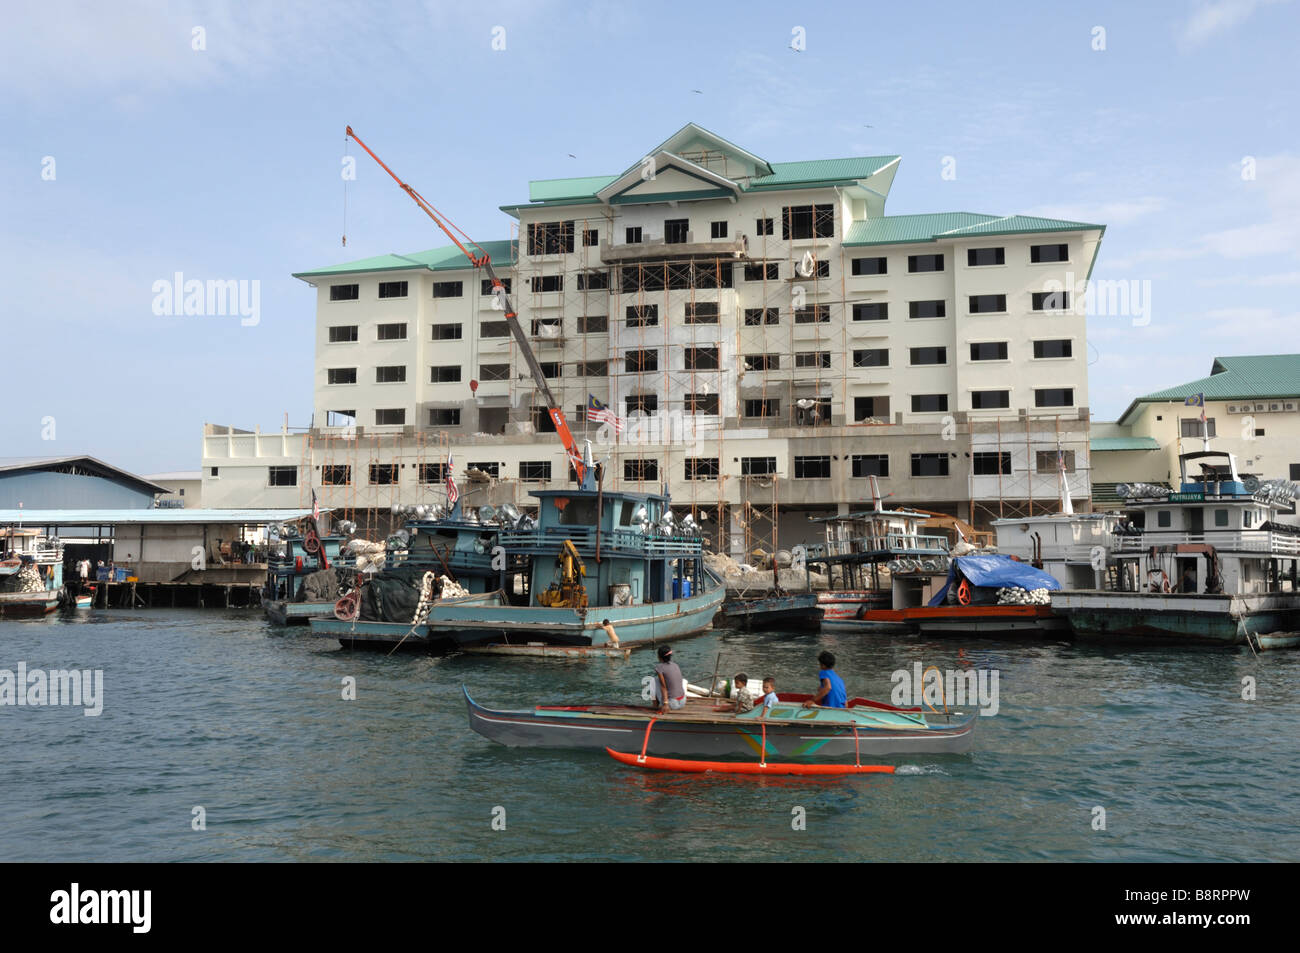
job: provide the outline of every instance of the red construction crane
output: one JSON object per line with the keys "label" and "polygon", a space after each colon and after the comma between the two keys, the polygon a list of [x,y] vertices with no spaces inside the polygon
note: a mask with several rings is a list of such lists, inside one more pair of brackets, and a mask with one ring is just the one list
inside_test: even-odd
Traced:
{"label": "red construction crane", "polygon": [[[549,386],[503,284],[494,271],[488,253],[435,208],[417,191],[398,177],[348,126],[345,135],[354,140],[411,198],[455,244],[475,268],[482,268],[489,277],[494,295],[502,307],[505,317],[538,386],[546,400],[548,413],[564,447],[570,464],[576,473],[580,488],[590,488],[587,476],[588,465],[572,434],[560,405]],[[472,253],[467,245],[477,249],[479,254]]]}

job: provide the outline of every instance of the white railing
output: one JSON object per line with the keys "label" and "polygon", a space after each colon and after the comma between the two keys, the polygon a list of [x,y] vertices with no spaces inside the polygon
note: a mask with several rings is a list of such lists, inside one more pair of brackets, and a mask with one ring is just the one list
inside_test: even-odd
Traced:
{"label": "white railing", "polygon": [[1198,533],[1148,531],[1138,535],[1116,535],[1114,550],[1121,553],[1140,553],[1152,547],[1178,545],[1208,545],[1221,552],[1261,553],[1282,556],[1300,556],[1300,536],[1273,532],[1266,530],[1227,530]]}

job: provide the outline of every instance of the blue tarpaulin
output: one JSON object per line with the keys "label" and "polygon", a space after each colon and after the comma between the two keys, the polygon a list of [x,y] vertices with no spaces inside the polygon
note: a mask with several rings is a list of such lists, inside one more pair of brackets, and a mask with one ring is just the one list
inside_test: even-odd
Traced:
{"label": "blue tarpaulin", "polygon": [[1000,554],[955,556],[951,562],[946,584],[932,599],[928,606],[934,607],[942,605],[950,588],[959,575],[967,579],[972,586],[994,588],[1007,588],[1060,590],[1060,584],[1053,576],[1026,563],[1015,560],[1009,556]]}

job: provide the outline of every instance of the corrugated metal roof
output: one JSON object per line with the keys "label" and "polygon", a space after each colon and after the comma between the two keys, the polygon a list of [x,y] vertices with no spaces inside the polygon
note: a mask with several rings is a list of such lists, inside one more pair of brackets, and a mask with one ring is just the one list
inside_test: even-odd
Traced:
{"label": "corrugated metal roof", "polygon": [[539,202],[578,198],[591,198],[599,191],[617,180],[620,176],[589,176],[572,178],[529,181],[529,201]]}
{"label": "corrugated metal roof", "polygon": [[868,178],[891,163],[899,160],[900,156],[873,156],[775,163],[771,163],[773,174],[752,178],[745,187],[745,191],[780,187],[785,188],[801,184],[832,181],[856,180]]}
{"label": "corrugated metal roof", "polygon": [[168,488],[104,462],[90,455],[72,455],[59,457],[26,457],[0,458],[0,472],[35,471],[71,464],[82,464],[85,469],[102,471],[95,475],[107,479],[114,479],[132,484],[146,492],[153,494],[168,492]]}
{"label": "corrugated metal roof", "polygon": [[1011,215],[946,233],[945,237],[1034,233],[1061,231],[1096,230],[1104,231],[1104,225],[1021,215]]}
{"label": "corrugated metal roof", "polygon": [[928,242],[942,239],[1012,234],[1088,230],[1104,230],[1105,226],[1071,221],[1025,216],[998,216],[966,212],[949,212],[911,215],[884,216],[852,224],[843,242],[844,246],[855,246]]}
{"label": "corrugated metal roof", "polygon": [[1144,436],[1146,437],[1094,437],[1090,439],[1090,448],[1093,452],[1108,451],[1159,450],[1159,443],[1154,437]]}
{"label": "corrugated metal roof", "polygon": [[1205,400],[1240,400],[1300,397],[1300,354],[1215,357],[1210,376],[1136,398],[1120,418],[1120,424],[1126,423],[1140,403],[1185,399],[1203,393]]}
{"label": "corrugated metal roof", "polygon": [[[10,509],[0,510],[0,525],[59,526],[74,526],[132,524],[254,524],[292,521],[312,515],[312,509],[208,509],[204,508],[184,509],[164,509],[54,509],[46,510]],[[321,513],[329,511],[322,507]]]}
{"label": "corrugated metal roof", "polygon": [[[435,271],[462,270],[472,266],[457,246],[451,245],[405,255],[389,254],[293,274],[294,277],[305,279],[384,271],[423,270]],[[478,247],[488,254],[494,264],[513,265],[515,243],[510,240],[497,240],[480,243]]]}

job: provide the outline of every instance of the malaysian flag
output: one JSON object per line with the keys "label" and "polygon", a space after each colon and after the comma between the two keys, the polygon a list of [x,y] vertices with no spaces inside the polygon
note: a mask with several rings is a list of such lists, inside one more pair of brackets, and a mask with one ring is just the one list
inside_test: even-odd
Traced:
{"label": "malaysian flag", "polygon": [[457,503],[459,495],[457,487],[453,478],[453,458],[449,453],[446,469],[446,479],[447,485],[446,489],[448,506],[453,506]]}
{"label": "malaysian flag", "polygon": [[590,393],[586,413],[586,419],[593,422],[610,424],[614,429],[616,434],[622,434],[624,427],[624,420],[611,409],[602,403]]}

